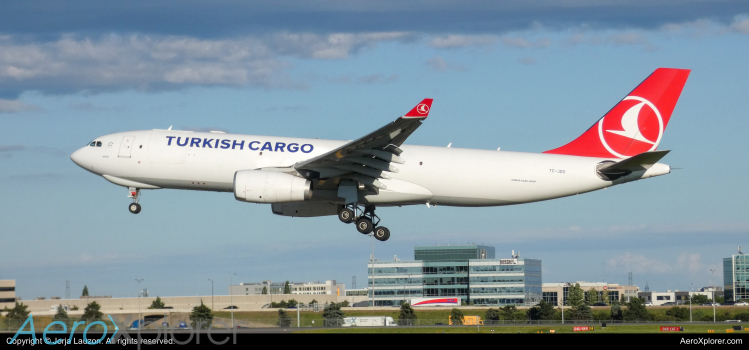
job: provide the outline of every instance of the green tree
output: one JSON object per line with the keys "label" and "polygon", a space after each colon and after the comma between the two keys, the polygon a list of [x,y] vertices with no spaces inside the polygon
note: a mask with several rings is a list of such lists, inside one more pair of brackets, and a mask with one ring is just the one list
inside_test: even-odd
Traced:
{"label": "green tree", "polygon": [[499,309],[499,312],[501,319],[506,320],[511,320],[515,319],[515,313],[517,312],[517,308],[513,305],[507,305]]}
{"label": "green tree", "polygon": [[279,309],[278,312],[278,318],[277,325],[281,327],[290,327],[291,325],[291,319],[287,312],[283,309]]}
{"label": "green tree", "polygon": [[568,296],[566,305],[574,307],[578,307],[584,303],[584,293],[579,284],[580,283],[576,283],[575,285],[568,289]]}
{"label": "green tree", "polygon": [[601,297],[601,302],[606,303],[607,305],[611,303],[610,296],[608,289],[604,289],[602,292]]}
{"label": "green tree", "polygon": [[314,304],[316,304],[319,302],[315,299],[313,299],[309,304],[310,306]]}
{"label": "green tree", "polygon": [[453,325],[463,325],[464,323],[464,315],[461,310],[457,308],[453,308],[450,315],[451,323]]}
{"label": "green tree", "polygon": [[623,313],[619,301],[615,299],[611,306],[610,316],[612,320],[622,320],[623,318]]}
{"label": "green tree", "polygon": [[414,310],[409,303],[402,303],[401,306],[400,312],[398,320],[398,324],[401,326],[414,326],[417,319],[417,316]]}
{"label": "green tree", "polygon": [[725,302],[725,298],[722,296],[716,296],[715,298],[715,302],[719,303],[721,304]]}
{"label": "green tree", "polygon": [[204,305],[201,299],[201,305],[193,308],[191,313],[189,317],[190,318],[193,329],[207,329],[211,326],[214,316],[211,309]]}
{"label": "green tree", "polygon": [[[708,303],[708,297],[704,295],[696,294],[695,294],[691,296],[691,302],[693,305],[697,305],[705,303]],[[689,304],[690,299],[689,297],[685,300],[685,304]]]}
{"label": "green tree", "polygon": [[626,304],[627,308],[623,313],[624,320],[630,321],[641,320],[651,320],[652,318],[651,314],[648,312],[643,299],[638,297],[634,297]]}
{"label": "green tree", "polygon": [[349,301],[347,300],[345,300],[339,304],[341,304],[341,307],[349,307],[350,305]]}
{"label": "green tree", "polygon": [[573,307],[571,310],[572,317],[570,318],[577,320],[589,320],[593,318],[592,312],[590,307],[588,304],[584,303],[577,307]]}
{"label": "green tree", "polygon": [[[69,323],[69,317],[67,313],[62,305],[59,305],[56,313],[53,318],[52,322],[58,321],[62,322],[66,325],[70,324]],[[63,330],[64,328],[60,325],[55,324],[52,328],[52,329],[57,330]]]}
{"label": "green tree", "polygon": [[341,309],[340,305],[336,303],[332,303],[324,308],[323,314],[324,322],[324,326],[329,327],[338,327],[342,326],[344,317],[344,313]]}
{"label": "green tree", "polygon": [[681,321],[688,320],[690,315],[688,309],[683,307],[674,306],[665,312],[666,316],[670,316],[674,318],[676,320]]}
{"label": "green tree", "polygon": [[587,297],[587,304],[591,306],[597,303],[598,303],[598,291],[593,287],[592,287],[588,290]]}
{"label": "green tree", "polygon": [[82,297],[87,297],[89,296],[89,292],[87,287],[85,284],[82,292],[82,296],[81,294]]}
{"label": "green tree", "polygon": [[164,303],[160,298],[158,295],[157,297],[148,308],[149,309],[163,309],[165,308],[165,304]]}
{"label": "green tree", "polygon": [[284,290],[283,294],[291,294],[290,285],[289,286],[289,281],[286,281],[284,285]]}
{"label": "green tree", "polygon": [[83,320],[90,322],[96,321],[100,321],[103,315],[100,311],[101,306],[95,300],[87,305],[81,318]]}
{"label": "green tree", "polygon": [[79,307],[76,305],[75,305],[71,307],[71,311],[75,311],[79,310]]}
{"label": "green tree", "polygon": [[268,294],[268,290],[266,286],[263,286],[263,288],[261,292],[262,295],[266,295]]}
{"label": "green tree", "polygon": [[8,328],[16,328],[20,326],[28,317],[30,313],[27,309],[28,306],[22,303],[16,302],[14,308],[10,309],[6,308],[2,311],[6,312],[5,323]]}
{"label": "green tree", "polygon": [[554,319],[555,311],[553,306],[542,299],[537,305],[527,310],[527,318],[531,320],[549,320]]}
{"label": "green tree", "polygon": [[487,310],[485,314],[484,319],[487,324],[497,324],[500,319],[500,315],[497,309],[496,309],[491,308]]}
{"label": "green tree", "polygon": [[289,299],[287,303],[287,307],[291,308],[295,307],[299,307],[299,302],[298,302],[294,299]]}

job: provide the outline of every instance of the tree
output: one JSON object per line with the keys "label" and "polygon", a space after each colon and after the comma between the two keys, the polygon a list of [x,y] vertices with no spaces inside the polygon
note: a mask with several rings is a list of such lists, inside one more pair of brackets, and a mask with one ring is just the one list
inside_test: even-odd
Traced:
{"label": "tree", "polygon": [[[695,295],[691,295],[691,303],[694,305],[700,305],[698,304],[708,303],[708,297],[704,295],[698,294],[693,294]],[[688,304],[690,300],[688,297],[685,301],[686,304]]]}
{"label": "tree", "polygon": [[290,327],[291,325],[291,319],[286,311],[282,309],[278,309],[278,320],[277,325],[281,327]]}
{"label": "tree", "polygon": [[268,294],[268,290],[266,286],[263,286],[263,288],[261,292],[262,295],[266,295]]}
{"label": "tree", "polygon": [[498,311],[495,309],[491,308],[486,311],[484,318],[485,320],[488,324],[496,324],[500,320],[500,316]]}
{"label": "tree", "polygon": [[345,300],[339,304],[341,304],[341,307],[349,307],[350,305],[348,300]]}
{"label": "tree", "polygon": [[463,325],[464,323],[464,316],[461,310],[457,308],[453,308],[450,316],[452,325]]}
{"label": "tree", "polygon": [[289,281],[286,281],[284,285],[284,290],[283,294],[291,294],[290,285],[289,286]]}
{"label": "tree", "polygon": [[611,305],[611,310],[610,312],[612,321],[613,320],[622,320],[623,318],[623,313],[619,301],[615,299],[613,303]]}
{"label": "tree", "polygon": [[401,326],[413,326],[417,320],[417,316],[414,310],[409,303],[402,303],[401,306],[400,312],[398,320],[398,324]]}
{"label": "tree", "polygon": [[157,297],[148,308],[149,309],[164,309],[165,307],[165,305],[163,301],[157,295]]}
{"label": "tree", "polygon": [[103,315],[100,311],[101,306],[95,300],[87,305],[81,318],[83,320],[90,322],[96,321],[100,321]]}
{"label": "tree", "polygon": [[2,311],[7,312],[5,322],[8,328],[14,328],[20,326],[23,321],[31,314],[27,310],[27,305],[22,303],[16,302],[14,308],[10,309],[6,308]]}
{"label": "tree", "polygon": [[287,303],[287,307],[291,308],[300,306],[299,305],[299,303],[294,299],[289,299]]}
{"label": "tree", "polygon": [[527,310],[527,318],[531,320],[549,320],[553,319],[555,315],[555,311],[553,306],[549,303],[542,299],[537,305]]}
{"label": "tree", "polygon": [[329,327],[340,327],[343,323],[344,313],[341,309],[339,304],[335,303],[331,303],[331,304],[325,307],[323,314],[324,322],[324,326]]}
{"label": "tree", "polygon": [[591,306],[597,303],[598,303],[598,293],[596,289],[592,287],[588,290],[587,301],[588,305],[592,305]]}
{"label": "tree", "polygon": [[85,284],[82,292],[82,296],[81,294],[82,297],[87,297],[89,296],[89,292],[87,287]]}
{"label": "tree", "polygon": [[309,304],[310,306],[318,303],[319,302],[315,299],[313,299]]}
{"label": "tree", "polygon": [[608,305],[609,304],[611,303],[610,296],[610,294],[607,288],[602,290],[601,301],[602,302]]}
{"label": "tree", "polygon": [[190,318],[193,329],[207,329],[211,326],[214,316],[211,309],[204,305],[201,299],[201,305],[194,307],[189,317]]}
{"label": "tree", "polygon": [[666,315],[669,316],[674,317],[676,320],[681,321],[688,320],[690,315],[688,309],[683,307],[682,307],[675,306],[665,312]]}
{"label": "tree", "polygon": [[567,305],[574,307],[578,307],[584,303],[584,294],[578,282],[570,288],[569,288],[568,292]]}
{"label": "tree", "polygon": [[626,304],[627,308],[623,313],[624,320],[630,321],[639,320],[651,320],[652,317],[645,306],[645,302],[642,298],[634,297]]}
{"label": "tree", "polygon": [[721,304],[725,302],[725,298],[722,296],[716,296],[715,298],[715,302],[719,303]]}
{"label": "tree", "polygon": [[71,309],[72,311],[76,311],[79,310],[79,307],[76,305],[72,306]]}
{"label": "tree", "polygon": [[[58,321],[62,322],[66,325],[70,324],[69,323],[69,318],[67,313],[62,305],[59,305],[56,313],[53,318],[52,322]],[[54,325],[51,329],[58,330],[63,330],[63,327],[60,325]]]}
{"label": "tree", "polygon": [[585,303],[583,303],[577,307],[573,307],[572,310],[572,318],[576,320],[589,320],[593,318],[592,312],[590,306]]}
{"label": "tree", "polygon": [[515,313],[517,312],[517,308],[513,305],[507,305],[499,309],[500,317],[504,320],[511,320],[515,319]]}

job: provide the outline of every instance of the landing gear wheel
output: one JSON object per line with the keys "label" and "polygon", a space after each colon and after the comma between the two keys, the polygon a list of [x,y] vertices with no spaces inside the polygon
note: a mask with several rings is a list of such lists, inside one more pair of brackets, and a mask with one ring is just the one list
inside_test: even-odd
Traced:
{"label": "landing gear wheel", "polygon": [[390,236],[390,232],[388,228],[382,226],[378,226],[378,227],[374,229],[374,237],[378,240],[383,242],[388,240]]}
{"label": "landing gear wheel", "polygon": [[347,208],[344,208],[339,211],[338,216],[340,220],[344,223],[352,223],[354,220],[355,215],[353,211],[352,210]]}
{"label": "landing gear wheel", "polygon": [[373,229],[373,225],[372,221],[368,218],[364,217],[360,217],[356,222],[356,226],[358,231],[363,234],[367,234],[371,233]]}
{"label": "landing gear wheel", "polygon": [[141,210],[141,208],[140,204],[136,203],[131,203],[129,206],[129,211],[134,214],[138,214]]}

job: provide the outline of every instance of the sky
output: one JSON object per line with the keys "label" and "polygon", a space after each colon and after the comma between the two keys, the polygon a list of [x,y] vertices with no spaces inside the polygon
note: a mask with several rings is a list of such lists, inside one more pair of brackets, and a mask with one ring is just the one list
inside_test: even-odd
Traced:
{"label": "sky", "polygon": [[237,202],[231,194],[170,190],[143,191],[140,215],[129,214],[127,191],[77,167],[68,156],[98,136],[116,132],[153,129],[216,130],[245,134],[353,140],[404,114],[423,98],[435,98],[428,120],[408,139],[408,144],[533,152],[556,148],[576,138],[659,66],[692,70],[659,148],[673,150],[663,161],[675,168],[671,174],[573,197],[516,206],[485,208],[425,207],[379,208],[378,214],[391,231],[391,240],[373,245],[378,260],[412,259],[415,245],[476,243],[495,246],[498,259],[517,249],[522,257],[542,259],[543,282],[598,281],[625,284],[631,271],[636,285],[654,290],[688,290],[722,283],[722,259],[736,253],[737,246],[749,247],[746,175],[749,122],[749,2],[724,0],[656,0],[647,2],[618,0],[504,1],[228,1],[8,1],[0,14],[0,181],[0,279],[15,279],[20,298],[65,296],[65,281],[70,281],[71,297],[77,297],[85,284],[93,296],[134,297],[142,287],[159,296],[210,295],[212,278],[217,294],[227,294],[230,282],[337,280],[351,288],[352,276],[364,288],[373,241],[334,217],[290,218],[273,215],[269,206]]}

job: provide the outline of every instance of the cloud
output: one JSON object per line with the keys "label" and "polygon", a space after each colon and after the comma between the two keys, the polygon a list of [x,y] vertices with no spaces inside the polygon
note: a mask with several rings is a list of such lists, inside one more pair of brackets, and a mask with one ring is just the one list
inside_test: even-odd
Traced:
{"label": "cloud", "polygon": [[25,149],[25,146],[21,145],[0,145],[0,152],[11,152],[20,151]]}
{"label": "cloud", "polygon": [[435,56],[426,62],[426,66],[432,70],[437,71],[446,71],[450,70],[457,71],[467,71],[468,69],[461,65],[450,63],[445,60],[439,56]]}
{"label": "cloud", "polygon": [[[145,90],[162,90],[177,89],[188,86],[219,86],[300,89],[306,86],[292,80],[285,73],[292,65],[284,58],[323,59],[344,59],[358,51],[385,41],[403,40],[409,35],[405,33],[388,32],[384,33],[343,33],[323,35],[308,33],[288,33],[231,39],[200,39],[192,37],[135,35],[124,36],[114,34],[92,38],[66,34],[56,41],[28,42],[16,37],[0,39],[0,86],[17,95],[24,91],[35,90],[45,93],[68,93],[87,92],[92,93],[130,89]],[[16,112],[35,108],[17,101],[0,100],[0,112]],[[98,109],[92,105],[83,103],[70,106],[75,109],[91,111]]]}
{"label": "cloud", "polygon": [[432,38],[429,42],[429,45],[435,48],[451,48],[474,47],[493,45],[499,41],[499,37],[492,35],[449,35],[445,36],[440,36]]}
{"label": "cloud", "polygon": [[661,260],[649,258],[642,255],[627,252],[624,254],[611,258],[607,263],[608,268],[612,270],[638,273],[657,274],[672,274],[676,273],[683,274],[692,274],[706,271],[705,267],[702,263],[700,254],[683,253],[678,256],[675,262],[665,262]]}
{"label": "cloud", "polygon": [[357,81],[364,84],[385,83],[397,81],[398,77],[396,74],[391,74],[386,76],[379,74],[373,74],[371,75],[363,76],[358,78]]}
{"label": "cloud", "polygon": [[73,103],[68,106],[69,109],[78,111],[87,112],[101,112],[106,110],[106,108],[98,106],[96,106],[90,103]]}
{"label": "cloud", "polygon": [[532,57],[525,57],[521,59],[520,58],[519,63],[527,65],[533,65],[537,63],[536,59]]}
{"label": "cloud", "polygon": [[0,113],[16,113],[26,111],[37,111],[42,109],[36,106],[26,104],[20,101],[16,100],[12,100],[0,99]]}
{"label": "cloud", "polygon": [[732,30],[732,31],[747,35],[749,35],[749,18],[741,20],[737,19],[728,27]]}

